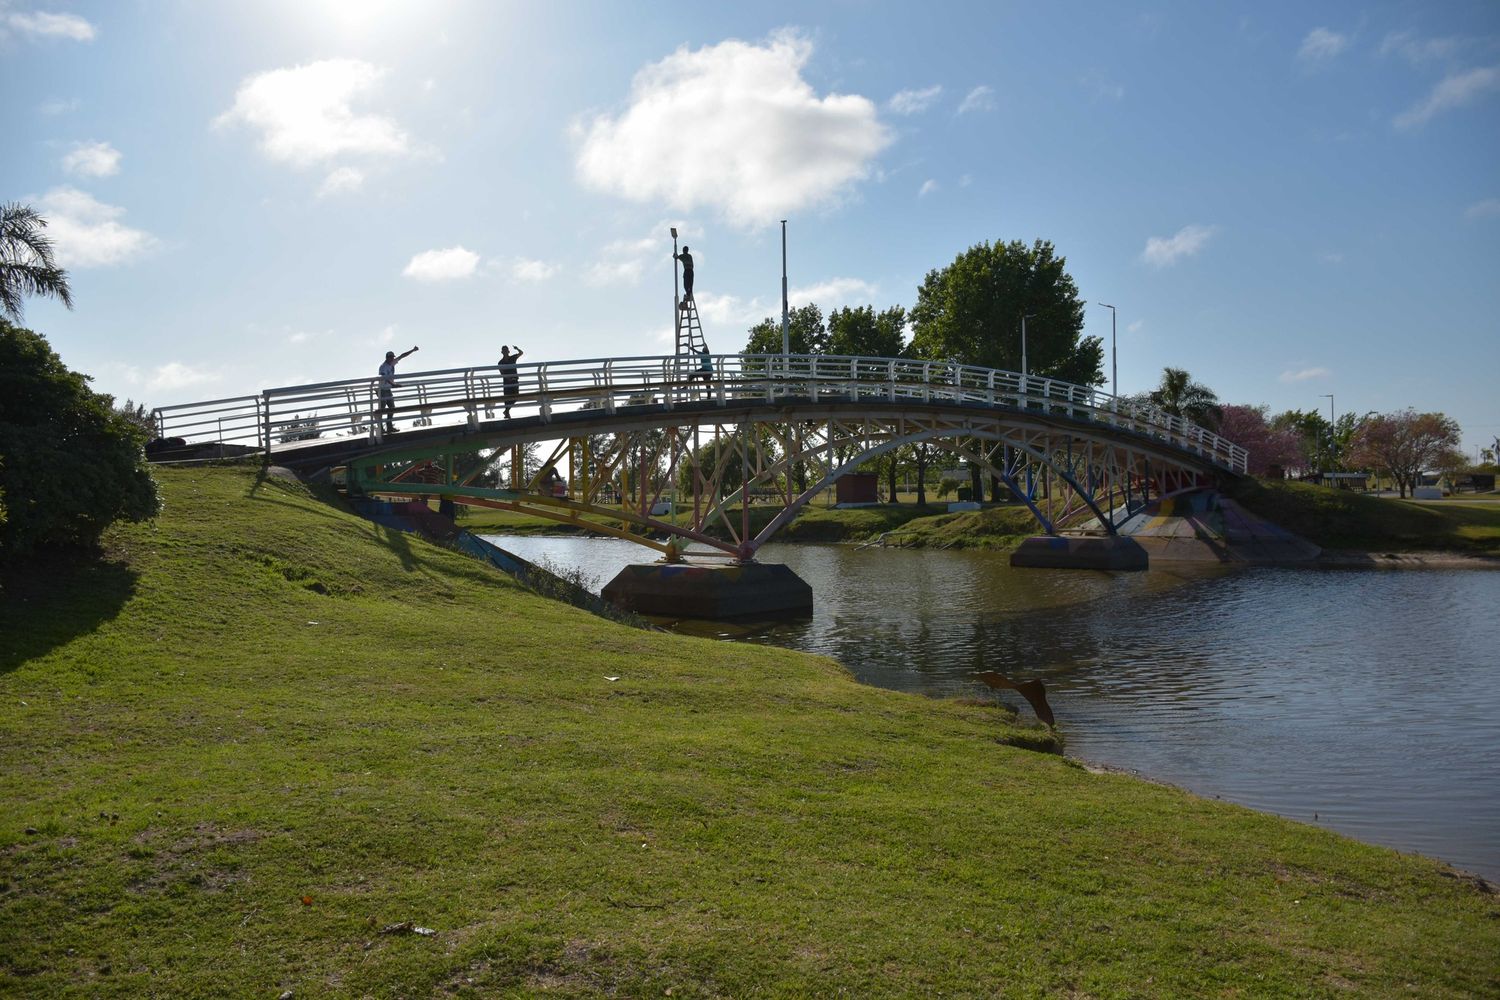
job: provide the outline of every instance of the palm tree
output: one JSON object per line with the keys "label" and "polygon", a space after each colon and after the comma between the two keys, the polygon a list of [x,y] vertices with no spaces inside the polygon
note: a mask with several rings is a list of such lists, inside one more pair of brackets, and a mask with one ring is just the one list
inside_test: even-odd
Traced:
{"label": "palm tree", "polygon": [[48,223],[30,207],[15,203],[0,204],[0,312],[13,321],[20,322],[23,314],[23,297],[30,295],[48,296],[59,299],[71,310],[72,302],[66,272],[53,264],[53,243],[42,232]]}
{"label": "palm tree", "polygon": [[1193,381],[1187,370],[1165,367],[1159,386],[1149,393],[1151,403],[1170,413],[1215,431],[1220,425],[1223,415],[1216,394],[1204,385]]}

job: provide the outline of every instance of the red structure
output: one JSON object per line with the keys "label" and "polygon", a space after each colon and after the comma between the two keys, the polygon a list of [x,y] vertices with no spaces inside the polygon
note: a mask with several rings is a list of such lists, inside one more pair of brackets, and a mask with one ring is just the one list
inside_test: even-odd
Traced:
{"label": "red structure", "polygon": [[872,473],[848,473],[836,479],[836,502],[840,504],[878,503],[878,476]]}

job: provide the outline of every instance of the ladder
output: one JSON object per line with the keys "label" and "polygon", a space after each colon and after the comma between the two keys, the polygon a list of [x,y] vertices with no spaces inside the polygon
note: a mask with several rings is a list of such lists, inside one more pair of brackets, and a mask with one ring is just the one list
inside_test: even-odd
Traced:
{"label": "ladder", "polygon": [[679,358],[692,357],[696,363],[696,353],[707,346],[697,311],[695,301],[691,296],[680,301],[676,313],[676,353]]}

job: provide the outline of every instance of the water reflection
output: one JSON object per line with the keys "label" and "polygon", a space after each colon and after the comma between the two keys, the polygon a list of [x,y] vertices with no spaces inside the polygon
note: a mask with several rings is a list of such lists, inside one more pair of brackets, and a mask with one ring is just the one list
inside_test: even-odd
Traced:
{"label": "water reflection", "polygon": [[[938,696],[981,691],[969,675],[979,670],[1044,680],[1070,752],[1294,818],[1322,823],[1363,839],[1437,856],[1494,878],[1500,875],[1500,605],[1500,573],[1481,571],[1156,570],[1143,574],[1010,569],[1004,557],[987,553],[769,545],[761,558],[786,563],[811,584],[818,601],[812,618],[755,625],[680,623],[682,631],[781,645],[833,656],[868,684]],[[581,568],[603,583],[645,551],[630,543],[607,539],[497,538],[516,553]]]}

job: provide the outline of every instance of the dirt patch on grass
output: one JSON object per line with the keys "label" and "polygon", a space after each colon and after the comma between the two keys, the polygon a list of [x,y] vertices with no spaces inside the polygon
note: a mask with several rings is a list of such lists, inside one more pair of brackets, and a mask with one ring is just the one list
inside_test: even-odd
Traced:
{"label": "dirt patch on grass", "polygon": [[148,870],[131,884],[132,891],[144,893],[163,892],[178,884],[185,883],[207,892],[220,892],[246,878],[238,863],[217,865],[209,855],[224,849],[233,849],[262,840],[267,834],[253,829],[225,831],[212,822],[198,824],[190,833],[162,847],[152,848],[159,839],[159,832],[148,829],[131,838],[135,846],[130,852],[131,857],[146,862]]}

